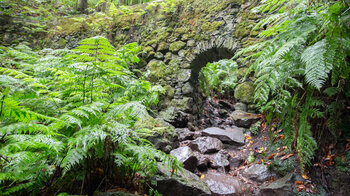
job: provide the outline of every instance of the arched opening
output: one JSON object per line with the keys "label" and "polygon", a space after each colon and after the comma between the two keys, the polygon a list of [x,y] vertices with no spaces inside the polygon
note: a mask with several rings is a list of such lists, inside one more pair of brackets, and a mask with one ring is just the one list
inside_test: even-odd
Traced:
{"label": "arched opening", "polygon": [[[192,110],[192,113],[196,120],[192,123],[197,127],[202,127],[208,125],[214,126],[218,125],[213,115],[217,116],[218,115],[213,113],[215,113],[215,108],[208,108],[210,104],[210,98],[206,97],[203,93],[200,92],[199,87],[199,74],[202,68],[206,66],[210,62],[215,62],[224,59],[230,59],[234,55],[235,51],[224,47],[213,47],[202,52],[197,55],[191,63],[191,74],[190,83],[193,88],[192,99],[193,97],[194,102]],[[205,115],[210,122],[202,122]],[[210,111],[205,111],[209,109]]]}

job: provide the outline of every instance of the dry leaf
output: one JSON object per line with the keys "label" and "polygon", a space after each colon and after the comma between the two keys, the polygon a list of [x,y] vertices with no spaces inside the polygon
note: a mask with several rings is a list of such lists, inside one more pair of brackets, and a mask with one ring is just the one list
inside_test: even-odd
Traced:
{"label": "dry leaf", "polygon": [[297,185],[301,185],[305,183],[304,182],[300,181],[295,181],[296,186]]}
{"label": "dry leaf", "polygon": [[294,155],[294,153],[290,153],[290,154],[284,156],[279,159],[283,160],[287,159]]}
{"label": "dry leaf", "polygon": [[277,153],[274,153],[272,154],[268,157],[268,160],[272,159]]}
{"label": "dry leaf", "polygon": [[308,179],[308,176],[305,174],[300,175],[305,179]]}
{"label": "dry leaf", "polygon": [[298,191],[299,192],[306,189],[307,188],[303,185],[299,185],[298,187],[297,185]]}
{"label": "dry leaf", "polygon": [[205,176],[206,175],[201,175],[200,177],[202,180]]}

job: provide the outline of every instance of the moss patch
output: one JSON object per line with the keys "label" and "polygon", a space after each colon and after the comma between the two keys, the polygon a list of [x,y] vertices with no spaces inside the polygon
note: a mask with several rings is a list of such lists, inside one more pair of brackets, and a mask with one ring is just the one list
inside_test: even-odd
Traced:
{"label": "moss patch", "polygon": [[202,31],[210,33],[216,30],[222,25],[225,23],[222,21],[216,21],[214,22],[204,22],[201,28],[202,30]]}
{"label": "moss patch", "polygon": [[250,34],[250,33],[252,29],[255,25],[256,23],[248,21],[244,21],[240,23],[236,26],[235,36],[239,38],[244,37]]}
{"label": "moss patch", "polygon": [[246,103],[253,103],[254,101],[254,87],[252,82],[246,82],[238,85],[237,86],[234,93],[234,97],[240,101]]}
{"label": "moss patch", "polygon": [[181,41],[177,41],[177,42],[172,43],[169,48],[170,51],[175,52],[176,52],[183,48],[186,44],[186,43]]}

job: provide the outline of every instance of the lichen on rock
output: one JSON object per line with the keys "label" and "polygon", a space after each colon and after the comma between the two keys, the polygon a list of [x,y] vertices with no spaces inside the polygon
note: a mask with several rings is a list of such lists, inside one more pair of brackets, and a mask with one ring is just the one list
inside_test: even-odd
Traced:
{"label": "lichen on rock", "polygon": [[245,103],[253,103],[254,101],[254,87],[252,82],[245,82],[240,84],[235,88],[234,97],[238,100]]}

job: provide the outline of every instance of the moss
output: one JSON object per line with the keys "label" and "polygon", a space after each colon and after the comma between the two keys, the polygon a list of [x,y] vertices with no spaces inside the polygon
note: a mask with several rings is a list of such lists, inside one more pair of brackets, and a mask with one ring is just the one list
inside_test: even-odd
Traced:
{"label": "moss", "polygon": [[170,85],[166,85],[164,88],[166,92],[167,97],[173,98],[172,97],[174,96],[174,91],[175,93],[174,87],[173,89]]}
{"label": "moss", "polygon": [[254,101],[254,87],[252,82],[246,82],[238,85],[237,86],[234,93],[234,97],[240,101],[240,102],[249,103],[253,103]]}
{"label": "moss", "polygon": [[184,111],[185,111],[189,110],[192,106],[192,99],[188,97],[184,97],[183,99],[173,99],[170,104],[170,106],[172,106],[179,110]]}
{"label": "moss", "polygon": [[169,49],[169,45],[165,42],[160,42],[162,43],[159,43],[157,51],[167,51]]}
{"label": "moss", "polygon": [[163,41],[164,41],[168,38],[169,34],[170,33],[165,30],[167,29],[160,29],[153,31],[149,37],[150,40],[145,44],[148,45],[158,44]]}
{"label": "moss", "polygon": [[166,67],[164,62],[156,60],[151,60],[153,61],[149,62],[147,66],[150,71],[150,76],[152,80],[156,80],[160,78],[164,78],[166,75]]}
{"label": "moss", "polygon": [[184,34],[188,32],[190,30],[184,27],[182,27],[180,28],[175,29],[175,31],[174,32],[178,34]]}
{"label": "moss", "polygon": [[239,80],[244,77],[248,69],[249,68],[240,68],[239,70],[238,68],[236,75],[237,73],[237,79]]}
{"label": "moss", "polygon": [[249,46],[252,45],[256,44],[264,40],[260,38],[245,37],[247,38],[242,39],[242,47],[244,48]]}
{"label": "moss", "polygon": [[256,23],[248,21],[244,21],[240,23],[236,26],[235,35],[236,37],[241,38],[246,36],[250,34],[251,29],[255,26]]}
{"label": "moss", "polygon": [[143,51],[146,53],[149,53],[154,52],[153,48],[150,46],[146,46],[148,47],[145,47]]}
{"label": "moss", "polygon": [[170,51],[175,52],[176,52],[183,48],[186,44],[186,43],[181,41],[177,41],[177,42],[172,43],[169,48]]}
{"label": "moss", "polygon": [[225,23],[222,21],[220,21],[208,22],[207,21],[203,23],[201,28],[202,30],[202,31],[211,33],[212,32],[216,30],[222,25]]}
{"label": "moss", "polygon": [[181,40],[184,41],[188,40],[189,38],[189,34],[183,34]]}

